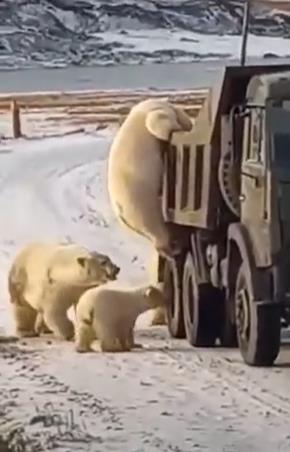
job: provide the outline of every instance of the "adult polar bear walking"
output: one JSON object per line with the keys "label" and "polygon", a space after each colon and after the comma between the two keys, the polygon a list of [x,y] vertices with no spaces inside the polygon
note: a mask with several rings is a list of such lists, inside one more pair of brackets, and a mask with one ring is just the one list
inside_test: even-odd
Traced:
{"label": "adult polar bear walking", "polygon": [[76,244],[60,244],[37,242],[32,242],[25,246],[14,258],[8,276],[8,286],[11,305],[16,326],[17,335],[21,337],[30,337],[37,336],[42,330],[51,331],[58,337],[69,340],[74,336],[74,326],[67,316],[67,310],[78,302],[79,298],[88,288],[98,286],[104,283],[117,278],[120,268],[114,264],[108,256],[89,250]]}
{"label": "adult polar bear walking", "polygon": [[171,256],[174,252],[168,229],[163,217],[160,193],[162,186],[163,160],[162,155],[162,144],[170,139],[172,132],[179,131],[191,131],[192,123],[188,115],[179,108],[164,100],[148,99],[139,103],[133,107],[117,133],[110,150],[108,165],[108,189],[112,207],[119,221],[135,232],[148,238],[154,245],[156,250],[162,255]]}

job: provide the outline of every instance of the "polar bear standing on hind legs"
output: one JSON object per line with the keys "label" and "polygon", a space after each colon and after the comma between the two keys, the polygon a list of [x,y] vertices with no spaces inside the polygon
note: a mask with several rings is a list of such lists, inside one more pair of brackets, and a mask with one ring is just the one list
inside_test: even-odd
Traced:
{"label": "polar bear standing on hind legs", "polygon": [[146,237],[153,243],[156,250],[162,255],[171,256],[177,252],[174,248],[162,211],[161,196],[163,168],[162,145],[170,139],[172,133],[176,131],[191,131],[192,123],[188,115],[181,109],[164,100],[149,99],[139,103],[133,107],[117,133],[110,150],[108,166],[108,189],[112,207],[120,222],[137,233]]}
{"label": "polar bear standing on hind legs", "polygon": [[142,287],[125,289],[108,283],[100,287],[90,289],[82,295],[77,305],[76,312],[75,347],[78,352],[88,352],[97,349],[92,347],[92,343],[96,340],[98,341],[98,351],[109,352],[120,352],[129,351],[138,345],[134,343],[134,335],[133,331],[136,320],[139,315],[149,309],[165,306],[166,300],[161,290],[156,286],[149,285]]}
{"label": "polar bear standing on hind legs", "polygon": [[8,287],[13,314],[16,326],[16,332],[19,337],[30,337],[37,336],[42,332],[53,332],[55,336],[69,341],[74,335],[74,326],[67,316],[68,309],[77,303],[79,298],[88,288],[100,285],[110,280],[115,280],[120,270],[111,260],[108,256],[95,252],[91,252],[85,248],[74,244],[53,244],[33,242],[24,247],[15,257],[10,269],[8,277]]}

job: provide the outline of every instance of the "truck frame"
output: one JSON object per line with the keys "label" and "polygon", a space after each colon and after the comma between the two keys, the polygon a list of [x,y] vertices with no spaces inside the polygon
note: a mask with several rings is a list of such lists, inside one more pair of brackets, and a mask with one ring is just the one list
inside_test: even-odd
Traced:
{"label": "truck frame", "polygon": [[162,282],[169,301],[167,312],[168,328],[173,337],[187,339],[194,347],[212,347],[219,341],[223,347],[234,347],[238,345],[244,360],[248,365],[271,366],[280,352],[281,320],[287,321],[287,302],[290,296],[290,148],[290,65],[226,66],[219,82],[209,93],[196,119],[191,132],[174,133],[164,152],[164,174],[162,196],[163,213],[174,239],[178,241],[182,250],[174,259],[158,256],[157,279]]}

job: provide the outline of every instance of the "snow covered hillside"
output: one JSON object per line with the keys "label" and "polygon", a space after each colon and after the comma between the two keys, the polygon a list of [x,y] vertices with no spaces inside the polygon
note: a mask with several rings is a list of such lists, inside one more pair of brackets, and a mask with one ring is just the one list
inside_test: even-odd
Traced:
{"label": "snow covered hillside", "polygon": [[[189,61],[237,56],[239,50],[243,0],[72,0],[1,0],[0,5],[0,68],[18,68],[38,66],[57,67],[71,65],[141,64],[150,62]],[[267,54],[289,55],[290,15],[287,1],[272,1],[272,6],[266,6],[259,0],[252,9],[251,24],[250,30],[254,35],[249,43],[249,54],[256,56]]]}

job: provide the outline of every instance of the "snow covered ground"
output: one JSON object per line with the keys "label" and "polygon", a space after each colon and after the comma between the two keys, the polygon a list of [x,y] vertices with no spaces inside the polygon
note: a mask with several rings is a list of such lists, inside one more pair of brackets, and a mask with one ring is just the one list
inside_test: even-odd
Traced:
{"label": "snow covered ground", "polygon": [[[157,29],[152,29],[149,33],[144,30],[135,30],[122,36],[122,47],[120,50],[120,55],[126,52],[126,64],[136,63],[136,57],[138,62],[146,63],[157,62],[171,62],[175,52],[174,63],[198,61],[203,59],[210,60],[225,58],[239,58],[240,54],[241,40],[241,36],[231,36],[216,34],[209,35],[187,31],[177,31]],[[290,52],[290,42],[289,38],[277,37],[257,36],[249,34],[247,55],[250,57],[261,57],[267,53],[274,54],[281,57],[289,56]],[[103,39],[105,43],[113,45],[120,39],[120,33],[116,31],[104,34],[99,33],[99,38]],[[160,56],[161,61],[157,61],[158,53],[164,53],[163,57]],[[136,54],[140,56],[138,61]],[[120,62],[123,62],[124,55]]]}
{"label": "snow covered ground", "polygon": [[[0,435],[8,435],[13,448],[8,450],[26,452],[46,451],[67,452],[77,451],[92,452],[186,452],[287,451],[290,447],[289,423],[290,409],[290,356],[288,347],[284,346],[277,366],[271,369],[258,369],[245,367],[237,350],[193,350],[184,340],[170,340],[165,328],[145,328],[146,317],[138,326],[137,336],[146,348],[123,354],[76,354],[71,344],[44,338],[26,340],[16,343],[0,344]],[[106,188],[106,163],[108,147],[114,130],[110,129],[93,134],[84,134],[40,140],[0,143],[0,325],[8,332],[12,331],[6,285],[8,267],[14,253],[27,241],[33,239],[60,239],[73,240],[109,254],[122,268],[121,279],[136,283],[146,279],[145,267],[150,257],[150,249],[146,243],[121,228],[117,223],[110,209]]]}

